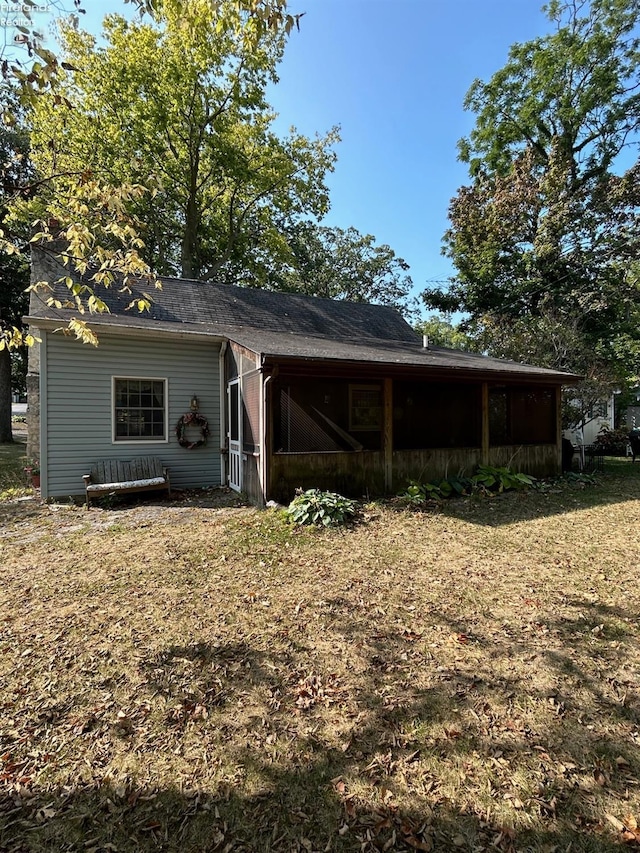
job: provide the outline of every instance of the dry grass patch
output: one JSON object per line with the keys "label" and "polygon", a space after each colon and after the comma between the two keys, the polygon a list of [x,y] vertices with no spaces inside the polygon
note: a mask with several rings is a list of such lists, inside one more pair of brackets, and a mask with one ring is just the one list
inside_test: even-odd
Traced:
{"label": "dry grass patch", "polygon": [[607,851],[636,838],[634,818],[640,816],[638,591],[640,470],[626,463],[592,489],[506,495],[492,500],[458,500],[433,513],[412,514],[373,504],[364,524],[345,531],[293,529],[276,513],[222,505],[145,504],[112,511],[0,504],[0,559],[4,581],[0,597],[0,850],[351,851],[414,850]]}
{"label": "dry grass patch", "polygon": [[23,470],[26,463],[26,432],[14,430],[14,441],[10,443],[0,443],[0,502],[31,494],[32,490],[28,484]]}

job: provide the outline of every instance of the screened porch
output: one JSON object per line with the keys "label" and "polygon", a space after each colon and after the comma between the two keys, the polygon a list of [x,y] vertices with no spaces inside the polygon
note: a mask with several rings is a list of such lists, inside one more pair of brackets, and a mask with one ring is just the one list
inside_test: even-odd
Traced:
{"label": "screened porch", "polygon": [[480,462],[511,467],[541,476],[559,471],[558,391],[556,387],[477,381],[450,381],[407,377],[387,378],[316,377],[279,374],[271,384],[271,418],[269,496],[282,502],[288,501],[297,488],[323,487],[356,496],[392,493],[402,489],[410,479],[428,480],[459,472],[471,473]]}

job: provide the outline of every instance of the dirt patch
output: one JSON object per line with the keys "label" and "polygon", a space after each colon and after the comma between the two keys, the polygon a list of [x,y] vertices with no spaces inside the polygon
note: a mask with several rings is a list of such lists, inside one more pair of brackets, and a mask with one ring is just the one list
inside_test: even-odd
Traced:
{"label": "dirt patch", "polygon": [[192,518],[194,510],[203,510],[211,512],[247,506],[235,492],[227,488],[174,491],[172,498],[156,502],[136,496],[120,499],[113,503],[106,501],[104,506],[94,503],[88,511],[83,505],[71,502],[58,503],[42,501],[36,491],[0,502],[0,539],[33,542],[50,535],[60,538],[75,532],[96,532],[123,527],[141,529],[155,522],[164,526],[182,524]]}

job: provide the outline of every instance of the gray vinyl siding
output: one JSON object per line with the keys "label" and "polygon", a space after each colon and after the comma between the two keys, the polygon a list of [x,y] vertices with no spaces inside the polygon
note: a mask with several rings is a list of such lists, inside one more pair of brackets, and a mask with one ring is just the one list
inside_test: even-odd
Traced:
{"label": "gray vinyl siding", "polygon": [[[220,447],[220,393],[219,344],[214,342],[177,340],[140,340],[101,333],[98,347],[83,344],[59,334],[45,334],[42,346],[46,348],[43,367],[47,378],[43,385],[43,407],[42,427],[43,497],[75,496],[84,493],[82,475],[89,472],[95,462],[102,459],[130,459],[136,456],[156,455],[169,467],[172,486],[183,488],[219,485],[221,480]],[[168,441],[112,442],[112,381],[114,377],[166,378],[168,387]],[[179,418],[187,412],[193,393],[198,396],[201,414],[208,419],[210,434],[207,446],[191,450],[180,447],[175,436],[175,426]]]}

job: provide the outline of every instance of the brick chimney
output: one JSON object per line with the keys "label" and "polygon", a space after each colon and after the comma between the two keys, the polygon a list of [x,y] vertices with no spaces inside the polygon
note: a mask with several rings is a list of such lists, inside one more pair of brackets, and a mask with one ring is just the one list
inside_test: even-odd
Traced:
{"label": "brick chimney", "polygon": [[[28,350],[28,370],[26,379],[27,399],[27,446],[26,451],[28,459],[40,460],[40,354],[41,344],[36,343]],[[65,268],[58,259],[58,253],[64,249],[66,243],[61,240],[41,244],[31,243],[31,270],[30,281],[32,285],[40,281],[52,282],[66,274]],[[29,316],[35,317],[42,316],[46,308],[46,293],[30,291]],[[29,325],[29,332],[37,338],[43,337],[37,326],[32,321]]]}

